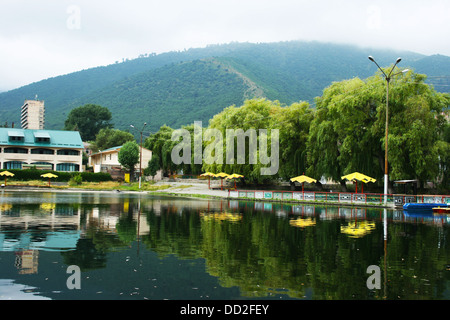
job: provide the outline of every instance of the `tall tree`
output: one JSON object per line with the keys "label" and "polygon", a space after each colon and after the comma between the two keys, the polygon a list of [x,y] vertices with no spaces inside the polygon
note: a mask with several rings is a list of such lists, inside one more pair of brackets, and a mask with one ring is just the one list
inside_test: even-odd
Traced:
{"label": "tall tree", "polygon": [[120,150],[118,156],[118,160],[121,165],[127,170],[131,173],[130,174],[134,171],[135,166],[139,163],[139,147],[137,143],[133,140],[125,143]]}
{"label": "tall tree", "polygon": [[146,139],[144,143],[144,147],[152,151],[152,155],[157,155],[159,160],[159,168],[163,170],[164,174],[169,174],[177,169],[177,166],[172,162],[171,155],[172,149],[176,143],[171,140],[172,134],[174,130],[168,126],[164,125],[156,133],[151,135]]}
{"label": "tall tree", "polygon": [[110,122],[112,117],[111,113],[108,108],[97,105],[91,104],[86,104],[86,105],[75,108],[71,110],[65,122],[65,130],[76,130],[80,132],[81,137],[83,141],[93,141],[98,132],[103,128],[110,128],[114,126]]}
{"label": "tall tree", "polygon": [[95,141],[93,141],[91,145],[91,149],[95,152],[101,150],[109,149],[110,148],[120,146],[129,141],[135,140],[135,137],[131,133],[117,129],[107,128],[102,128],[96,136]]}
{"label": "tall tree", "polygon": [[[364,81],[358,78],[334,83],[323,91],[323,95],[316,100],[317,106],[308,141],[308,173],[317,177],[323,176],[339,181],[342,175],[355,171],[359,171],[376,178],[381,182],[384,170],[385,127],[386,107],[386,83],[378,73]],[[445,122],[442,113],[449,105],[450,99],[448,95],[439,93],[425,83],[426,76],[411,72],[391,82],[389,101],[388,171],[390,181],[398,179],[418,179],[422,182],[435,179],[438,175],[439,167],[439,150],[438,146],[439,136]]]}
{"label": "tall tree", "polygon": [[144,170],[144,174],[152,177],[153,178],[157,173],[160,168],[160,164],[159,157],[157,154],[152,154],[152,158],[150,159],[148,163],[148,167]]}

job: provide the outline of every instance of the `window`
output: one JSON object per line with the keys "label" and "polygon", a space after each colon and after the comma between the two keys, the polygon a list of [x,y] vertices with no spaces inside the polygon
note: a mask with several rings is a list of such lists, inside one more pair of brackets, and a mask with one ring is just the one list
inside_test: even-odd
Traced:
{"label": "window", "polygon": [[35,142],[38,143],[50,143],[50,136],[48,132],[39,131],[35,131],[37,132],[34,132]]}
{"label": "window", "polygon": [[50,143],[50,138],[45,138],[39,137],[35,139],[35,142],[38,143]]}
{"label": "window", "polygon": [[79,166],[78,164],[66,163],[59,163],[61,164],[57,164],[56,169],[56,171],[76,172],[79,171]]}
{"label": "window", "polygon": [[4,162],[3,167],[3,169],[22,169],[22,164],[24,164],[24,162],[18,161],[10,161],[8,162]]}
{"label": "window", "polygon": [[80,152],[76,150],[68,149],[61,149],[57,151],[57,155],[71,155],[76,156],[80,155]]}
{"label": "window", "polygon": [[14,136],[9,137],[10,139],[10,141],[20,142],[24,142],[24,137]]}
{"label": "window", "polygon": [[17,153],[26,154],[28,153],[28,149],[22,148],[8,147],[10,148],[4,148],[4,153]]}
{"label": "window", "polygon": [[10,130],[12,131],[8,131],[8,132],[9,141],[20,142],[24,142],[24,137],[25,139],[24,133],[23,131],[17,130]]}
{"label": "window", "polygon": [[49,149],[37,148],[35,149],[31,149],[31,154],[54,154],[54,150]]}

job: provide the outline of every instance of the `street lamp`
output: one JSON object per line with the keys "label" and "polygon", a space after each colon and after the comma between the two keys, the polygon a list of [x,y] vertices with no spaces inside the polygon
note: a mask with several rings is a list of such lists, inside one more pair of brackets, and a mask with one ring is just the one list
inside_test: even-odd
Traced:
{"label": "street lamp", "polygon": [[399,74],[405,73],[409,71],[409,69],[406,69],[398,73],[391,75],[397,64],[403,59],[398,58],[387,76],[385,72],[384,72],[374,59],[372,56],[368,56],[369,60],[375,63],[384,76],[387,84],[386,103],[386,120],[385,143],[385,163],[384,186],[384,203],[387,204],[388,182],[388,118],[389,96],[389,84],[391,79],[395,76]]}
{"label": "street lamp", "polygon": [[[139,189],[141,189],[141,185],[142,167],[142,141],[143,131],[147,123],[144,123],[144,124],[140,132],[140,158],[139,165],[140,163],[139,170]],[[131,125],[129,126],[135,129],[137,129],[132,125]]]}

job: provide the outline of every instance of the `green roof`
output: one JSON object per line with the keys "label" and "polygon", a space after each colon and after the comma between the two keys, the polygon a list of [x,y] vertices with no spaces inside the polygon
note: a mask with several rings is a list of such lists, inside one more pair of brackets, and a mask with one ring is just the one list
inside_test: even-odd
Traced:
{"label": "green roof", "polygon": [[103,150],[100,151],[91,155],[91,156],[104,153],[113,151],[118,150],[123,147],[121,146],[118,146],[114,147]]}
{"label": "green roof", "polygon": [[[78,131],[43,130],[37,130],[4,128],[0,128],[0,145],[7,146],[20,146],[66,148],[84,148],[81,137]],[[12,140],[11,137],[17,137],[21,140]],[[38,138],[46,139],[43,141],[38,141]],[[44,141],[49,139],[51,141]]]}

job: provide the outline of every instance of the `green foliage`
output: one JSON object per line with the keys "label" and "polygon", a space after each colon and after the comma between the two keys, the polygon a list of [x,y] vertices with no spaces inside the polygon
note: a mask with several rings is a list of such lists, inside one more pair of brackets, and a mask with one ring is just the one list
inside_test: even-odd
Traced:
{"label": "green foliage", "polygon": [[208,121],[212,115],[222,110],[223,106],[243,102],[244,93],[247,88],[240,77],[230,70],[226,70],[213,60],[194,61],[170,65],[160,69],[152,70],[138,74],[116,83],[83,98],[83,101],[111,106],[111,110],[114,114],[113,121],[116,128],[126,128],[131,123],[144,120],[148,123],[150,131],[157,131],[159,127],[165,124],[171,127],[177,128],[195,121]]}
{"label": "green foliage", "polygon": [[163,170],[164,174],[168,174],[177,169],[175,164],[171,160],[171,152],[173,147],[176,143],[171,141],[172,133],[174,129],[164,125],[156,133],[151,135],[145,140],[144,147],[152,151],[152,157],[157,156],[156,160],[159,160],[159,164],[158,168]]}
{"label": "green foliage", "polygon": [[154,177],[157,173],[160,168],[160,160],[159,155],[152,153],[152,157],[151,160],[149,160],[147,168],[144,170],[144,174],[147,176],[149,176]]}
{"label": "green foliage", "polygon": [[91,148],[93,152],[97,152],[101,150],[104,150],[115,147],[120,146],[126,143],[126,142],[135,140],[134,136],[131,133],[117,129],[109,128],[102,128],[95,137],[95,141],[91,142]]}
{"label": "green foliage", "polygon": [[[384,170],[384,151],[386,108],[386,83],[378,74],[363,81],[357,78],[334,83],[324,90],[323,96],[317,99],[317,106],[308,142],[308,174],[318,177],[322,175],[339,182],[341,176],[357,170],[382,181]],[[389,162],[389,180],[406,179],[418,179],[422,182],[437,179],[439,168],[439,150],[443,151],[445,146],[438,147],[439,135],[445,122],[442,113],[448,106],[450,102],[449,96],[438,92],[424,83],[426,76],[410,72],[390,83],[388,156]]]}
{"label": "green foliage", "polygon": [[31,169],[22,170],[16,169],[7,170],[14,174],[14,177],[8,179],[20,181],[36,180],[40,180],[45,179],[41,175],[49,172],[57,175],[57,178],[52,178],[52,181],[63,182],[67,182],[73,177],[79,175],[83,181],[89,182],[93,182],[112,181],[112,176],[108,173],[79,172],[66,172],[54,171]]}
{"label": "green foliage", "polygon": [[94,140],[98,132],[103,128],[108,128],[112,126],[110,122],[112,116],[108,108],[97,105],[91,104],[86,104],[86,105],[78,107],[72,110],[69,114],[65,122],[65,130],[76,130],[80,132],[81,137],[83,141],[87,141]]}
{"label": "green foliage", "polygon": [[374,69],[367,56],[374,55],[382,66],[392,62],[392,57],[402,56],[404,63],[420,72],[434,77],[427,81],[447,93],[449,89],[450,58],[443,56],[425,56],[408,52],[395,52],[383,50],[368,50],[350,46],[293,41],[266,44],[234,43],[160,54],[153,54],[103,67],[89,69],[41,81],[0,94],[0,120],[20,124],[20,108],[24,100],[37,94],[46,102],[46,129],[61,129],[71,109],[83,104],[93,103],[109,107],[114,116],[115,128],[125,130],[131,123],[144,120],[152,124],[151,131],[156,131],[164,124],[176,128],[201,120],[205,122],[222,110],[224,106],[241,105],[247,99],[265,97],[288,105],[300,100],[312,102],[315,97],[321,95],[322,90],[333,82],[351,78],[357,75],[363,78],[370,76]]}
{"label": "green foliage", "polygon": [[139,147],[137,143],[133,140],[134,141],[129,141],[124,144],[120,150],[118,156],[118,160],[121,165],[131,173],[134,169],[135,165],[139,163]]}
{"label": "green foliage", "polygon": [[81,185],[83,180],[81,174],[77,174],[71,177],[73,178],[70,179],[68,183],[70,186]]}
{"label": "green foliage", "polygon": [[[223,145],[223,164],[214,163],[210,164],[204,162],[203,167],[204,171],[233,173],[237,173],[245,176],[246,181],[260,183],[272,180],[277,177],[290,178],[304,171],[304,157],[300,156],[305,150],[310,124],[313,114],[308,103],[304,102],[293,104],[289,106],[283,106],[277,101],[271,101],[264,99],[247,100],[239,109],[233,106],[227,108],[211,120],[208,129],[218,129],[221,133],[224,140]],[[245,144],[245,160],[243,165],[238,162],[238,154],[235,150],[233,160],[227,159],[227,151],[228,147],[226,139],[228,129],[242,129],[244,133],[254,129],[257,134],[257,155],[261,154],[260,143],[260,129],[267,129],[268,156],[272,152],[270,148],[272,130],[279,129],[279,158],[280,168],[276,176],[266,176],[261,174],[261,169],[268,166],[261,163],[259,156],[256,164],[251,164],[250,157],[250,140],[246,137]],[[205,149],[210,143],[206,140]],[[211,144],[219,143],[214,140]],[[235,149],[238,143],[235,140]]]}

